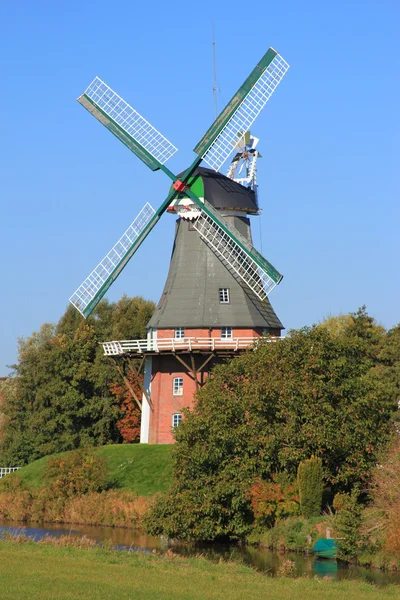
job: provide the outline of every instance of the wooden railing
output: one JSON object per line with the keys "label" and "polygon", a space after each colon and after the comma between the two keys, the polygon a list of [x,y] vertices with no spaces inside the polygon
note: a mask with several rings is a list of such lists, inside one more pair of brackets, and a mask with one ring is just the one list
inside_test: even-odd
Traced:
{"label": "wooden railing", "polygon": [[14,472],[20,469],[22,467],[5,467],[1,468],[0,466],[0,478],[2,478],[6,475]]}
{"label": "wooden railing", "polygon": [[[142,354],[146,352],[180,351],[205,350],[203,351],[226,350],[231,350],[236,351],[245,349],[263,338],[257,337],[229,338],[205,338],[187,337],[185,338],[168,338],[114,341],[106,342],[102,343],[105,355],[121,355],[129,353]],[[282,338],[272,337],[266,341],[274,342]]]}

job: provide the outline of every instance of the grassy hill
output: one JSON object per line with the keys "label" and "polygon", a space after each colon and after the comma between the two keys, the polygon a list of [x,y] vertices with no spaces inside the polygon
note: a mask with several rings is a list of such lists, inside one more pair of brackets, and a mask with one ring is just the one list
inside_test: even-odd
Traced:
{"label": "grassy hill", "polygon": [[[171,480],[172,468],[172,445],[155,445],[137,444],[127,445],[110,445],[99,447],[94,449],[97,454],[105,458],[110,482],[114,487],[123,488],[135,491],[141,496],[151,496],[157,492],[166,490]],[[42,484],[42,477],[43,471],[48,461],[53,456],[46,456],[18,470],[18,475],[22,482],[33,488],[38,487]]]}

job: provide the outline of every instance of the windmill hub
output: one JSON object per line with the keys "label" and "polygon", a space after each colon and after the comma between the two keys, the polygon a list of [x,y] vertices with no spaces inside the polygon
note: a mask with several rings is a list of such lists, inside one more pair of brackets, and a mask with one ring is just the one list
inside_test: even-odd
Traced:
{"label": "windmill hub", "polygon": [[174,182],[173,187],[176,191],[180,193],[184,191],[187,187],[187,185],[180,180],[178,179]]}

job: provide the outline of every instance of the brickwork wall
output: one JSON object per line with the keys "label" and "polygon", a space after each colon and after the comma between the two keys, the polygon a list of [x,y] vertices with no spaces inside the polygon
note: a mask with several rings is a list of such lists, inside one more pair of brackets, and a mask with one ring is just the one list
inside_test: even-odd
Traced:
{"label": "brickwork wall", "polygon": [[[151,386],[151,397],[153,405],[153,409],[150,416],[150,423],[149,444],[169,444],[174,442],[172,434],[172,416],[176,413],[181,413],[183,407],[192,407],[196,390],[196,385],[194,379],[179,361],[173,356],[168,355],[164,356],[153,356],[153,362]],[[173,395],[173,379],[176,377],[182,377],[183,381],[183,396],[177,396]],[[201,374],[204,382],[208,374],[209,370],[216,362],[210,361],[205,369],[205,373]],[[196,355],[196,367],[199,367],[206,358],[204,355]],[[182,358],[190,364],[190,355],[186,354]],[[200,373],[198,377],[200,382]]]}
{"label": "brickwork wall", "polygon": [[[185,328],[184,333],[185,337],[190,337],[205,338],[209,337],[214,338],[221,338],[221,328],[207,328],[203,329]],[[232,338],[245,337],[259,337],[263,335],[263,328],[256,328],[252,329],[238,328],[233,327],[232,332]],[[157,329],[157,339],[170,339],[175,337],[175,329]],[[280,336],[280,329],[270,329],[269,332],[271,336]]]}

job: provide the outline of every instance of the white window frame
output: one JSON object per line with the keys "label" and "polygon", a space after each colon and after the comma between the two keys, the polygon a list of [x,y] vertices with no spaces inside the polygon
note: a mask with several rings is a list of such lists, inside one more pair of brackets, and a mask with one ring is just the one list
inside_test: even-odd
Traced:
{"label": "white window frame", "polygon": [[230,302],[230,293],[229,288],[219,288],[219,300],[220,304],[229,304]]}
{"label": "white window frame", "polygon": [[175,333],[174,335],[175,339],[183,339],[185,336],[185,331],[184,327],[176,327],[175,329]]}
{"label": "white window frame", "polygon": [[233,334],[232,327],[226,326],[225,327],[221,327],[221,339],[231,339],[233,338]]}
{"label": "white window frame", "polygon": [[180,413],[174,413],[172,416],[172,428],[175,428],[179,426],[182,421],[182,414]]}
{"label": "white window frame", "polygon": [[173,379],[173,395],[176,396],[182,396],[183,394],[183,377],[176,377],[174,378]]}

